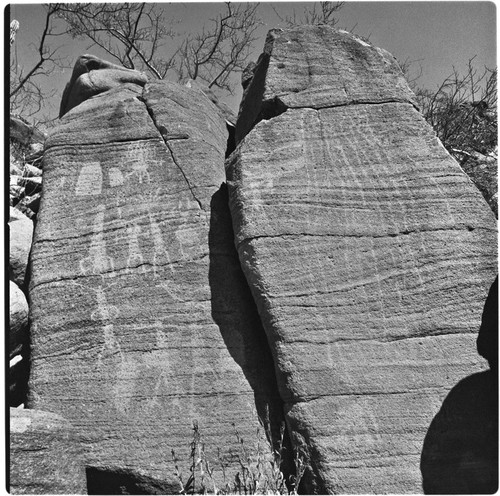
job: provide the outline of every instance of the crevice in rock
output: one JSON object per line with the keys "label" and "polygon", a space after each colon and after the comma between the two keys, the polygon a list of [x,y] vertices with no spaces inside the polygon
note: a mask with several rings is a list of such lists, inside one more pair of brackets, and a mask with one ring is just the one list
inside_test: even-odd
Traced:
{"label": "crevice in rock", "polygon": [[231,124],[226,123],[226,127],[228,132],[228,136],[227,140],[225,158],[228,158],[235,149],[236,147],[236,130],[234,125],[229,125]]}
{"label": "crevice in rock", "polygon": [[376,101],[371,100],[355,99],[345,102],[329,105],[302,106],[294,105],[287,108],[294,109],[303,109],[320,110],[332,108],[343,107],[355,105],[383,105],[393,103],[401,104],[405,104],[413,106],[418,112],[419,110],[411,101],[402,99],[398,99],[388,99]]}
{"label": "crevice in rock", "polygon": [[108,468],[86,467],[87,491],[88,495],[128,495],[133,494],[137,495],[150,494],[173,494],[178,492],[178,485],[171,484],[151,477],[140,474],[131,470],[116,468]]}
{"label": "crevice in rock", "polygon": [[22,359],[9,368],[9,373],[8,407],[16,407],[27,403],[28,391],[28,382],[30,369],[29,352],[29,346],[27,342],[23,347],[21,353]]}
{"label": "crevice in rock", "polygon": [[257,414],[265,429],[267,437],[274,450],[279,449],[281,430],[283,425],[283,455],[282,472],[287,477],[294,473],[293,452],[285,421],[284,406],[278,389],[276,369],[270,345],[250,287],[243,271],[235,246],[231,215],[229,209],[227,186],[224,182],[220,188],[212,197],[210,207],[209,249],[210,253],[209,282],[211,293],[212,318],[218,326],[227,349],[244,374],[247,381],[254,393],[254,400]]}
{"label": "crevice in rock", "polygon": [[[153,109],[149,106],[145,97],[143,96],[138,96],[137,99],[142,102],[145,106],[148,113],[154,125],[158,131],[174,163],[181,173],[194,199],[197,203],[200,209],[204,210],[203,206],[201,202],[197,197],[194,192],[194,188],[191,184],[186,174],[177,159],[172,148],[168,142],[170,140],[168,131],[164,126],[158,123],[155,115]],[[181,138],[173,138],[176,139],[188,139],[190,136],[184,136]]]}

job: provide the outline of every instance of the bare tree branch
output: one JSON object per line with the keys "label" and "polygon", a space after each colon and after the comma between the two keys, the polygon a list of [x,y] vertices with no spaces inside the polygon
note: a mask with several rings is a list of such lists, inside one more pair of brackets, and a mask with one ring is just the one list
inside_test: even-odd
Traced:
{"label": "bare tree branch", "polygon": [[341,1],[336,2],[328,1],[311,3],[310,6],[304,8],[301,16],[298,16],[296,11],[294,8],[292,16],[281,17],[277,9],[273,7],[274,12],[278,17],[286,26],[290,27],[302,25],[326,25],[335,26],[338,22],[337,13],[343,6],[345,2]]}
{"label": "bare tree branch", "polygon": [[231,91],[228,81],[231,72],[243,69],[250,52],[251,45],[256,39],[255,33],[260,23],[257,14],[258,4],[225,4],[224,11],[214,18],[198,33],[187,35],[183,41],[170,44],[178,48],[165,47],[166,39],[172,40],[177,36],[172,29],[167,29],[166,14],[168,7],[161,8],[154,4],[125,4],[64,4],[61,9],[61,15],[68,24],[68,31],[72,36],[87,38],[92,42],[91,46],[98,46],[126,67],[148,71],[154,78],[163,79],[172,70],[180,80],[187,78],[204,80],[210,87],[215,86]]}
{"label": "bare tree branch", "polygon": [[[498,143],[497,132],[497,71],[485,67],[480,74],[474,65],[474,57],[468,61],[466,73],[462,75],[454,67],[452,74],[443,81],[435,91],[419,88],[413,78],[411,85],[422,113],[428,122],[432,125],[441,141],[448,151],[460,161],[471,153],[478,153],[486,154],[494,150]],[[408,64],[401,64],[406,76],[408,73]]]}
{"label": "bare tree branch", "polygon": [[[52,4],[44,6],[46,12],[43,24],[43,30],[38,44],[34,47],[39,58],[28,70],[18,59],[17,41],[13,38],[10,50],[10,80],[9,84],[10,108],[10,113],[29,117],[41,111],[45,100],[53,95],[55,90],[50,91],[45,89],[42,92],[41,78],[50,76],[57,66],[62,66],[62,59],[55,56],[59,48],[49,41],[62,34],[55,29],[55,23],[59,9],[59,4]],[[23,28],[16,20],[18,30]]]}
{"label": "bare tree branch", "polygon": [[44,29],[38,47],[39,59],[35,65],[31,68],[25,76],[20,79],[15,87],[10,90],[10,97],[11,99],[26,85],[27,81],[35,75],[40,72],[40,69],[47,60],[52,60],[58,48],[49,51],[46,46],[47,37],[51,35],[52,27],[52,21],[53,17],[59,10],[58,4],[52,4],[48,6],[46,16]]}

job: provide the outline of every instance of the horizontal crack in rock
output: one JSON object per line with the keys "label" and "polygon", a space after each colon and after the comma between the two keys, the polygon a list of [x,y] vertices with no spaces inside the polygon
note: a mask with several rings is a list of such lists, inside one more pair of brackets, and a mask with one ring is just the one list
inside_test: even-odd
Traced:
{"label": "horizontal crack in rock", "polygon": [[319,237],[358,238],[379,238],[403,236],[428,232],[455,231],[466,231],[479,230],[483,229],[487,231],[494,231],[483,226],[473,227],[464,225],[462,226],[422,229],[408,230],[393,233],[367,234],[332,233],[303,233],[299,232],[293,233],[287,233],[264,235],[257,235],[245,238],[238,243],[237,248],[238,249],[245,243],[258,239],[263,239],[267,238],[271,239],[278,238],[289,238],[312,237]]}

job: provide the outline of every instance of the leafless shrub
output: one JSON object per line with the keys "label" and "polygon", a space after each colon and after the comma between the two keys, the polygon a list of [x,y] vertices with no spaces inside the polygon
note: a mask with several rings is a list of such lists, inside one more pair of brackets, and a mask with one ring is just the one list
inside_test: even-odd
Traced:
{"label": "leafless shrub", "polygon": [[341,1],[336,2],[327,1],[323,2],[314,2],[304,8],[301,14],[297,14],[295,8],[291,16],[282,17],[277,9],[273,7],[274,10],[279,19],[288,27],[303,25],[324,25],[335,26],[338,22],[337,13],[343,6],[345,2]]}

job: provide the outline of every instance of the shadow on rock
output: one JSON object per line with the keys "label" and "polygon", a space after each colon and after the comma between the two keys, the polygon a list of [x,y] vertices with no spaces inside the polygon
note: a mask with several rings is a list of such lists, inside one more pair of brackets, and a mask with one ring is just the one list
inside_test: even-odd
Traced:
{"label": "shadow on rock", "polygon": [[425,438],[421,458],[421,468],[424,494],[492,494],[498,490],[498,318],[498,279],[492,287],[484,308],[478,340],[478,352],[489,361],[491,370],[472,375],[460,381],[449,393],[431,424]]}
{"label": "shadow on rock", "polygon": [[239,262],[238,254],[234,245],[234,236],[228,202],[227,186],[223,183],[221,187],[212,197],[209,238],[210,261],[209,278],[211,293],[212,316],[219,328],[222,337],[228,350],[235,361],[241,368],[254,394],[256,409],[260,419],[265,423],[268,417],[274,438],[278,433],[280,425],[283,420],[282,404],[277,387],[272,357],[257,309]]}
{"label": "shadow on rock", "polygon": [[160,494],[177,494],[179,489],[178,485],[167,484],[163,482],[127,469],[105,469],[90,467],[86,467],[87,489],[87,494],[92,495],[123,495],[132,494],[137,495]]}

